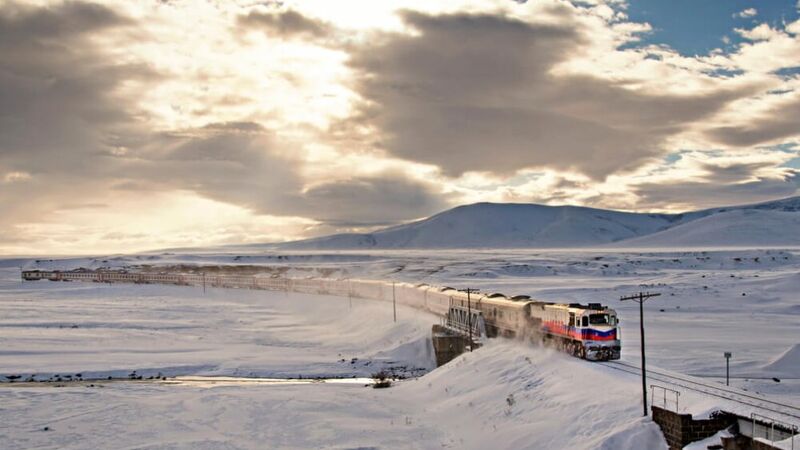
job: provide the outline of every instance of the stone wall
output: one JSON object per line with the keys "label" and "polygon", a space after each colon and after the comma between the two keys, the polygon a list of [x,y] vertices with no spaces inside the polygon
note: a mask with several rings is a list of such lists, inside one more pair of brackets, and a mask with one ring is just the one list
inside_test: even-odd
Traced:
{"label": "stone wall", "polygon": [[740,434],[732,437],[722,438],[723,450],[781,450],[780,448],[761,441],[755,440],[749,437]]}
{"label": "stone wall", "polygon": [[681,414],[654,406],[652,408],[652,418],[660,427],[671,450],[679,450],[690,443],[707,438],[728,427],[737,422],[735,417],[724,413],[710,419],[694,420],[691,414]]}
{"label": "stone wall", "polygon": [[466,351],[468,346],[469,339],[460,335],[449,332],[447,329],[440,325],[434,325],[432,329],[432,340],[438,368]]}

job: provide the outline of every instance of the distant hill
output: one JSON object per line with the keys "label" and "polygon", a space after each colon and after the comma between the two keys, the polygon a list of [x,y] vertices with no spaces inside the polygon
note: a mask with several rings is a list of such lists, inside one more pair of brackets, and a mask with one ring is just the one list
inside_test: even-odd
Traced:
{"label": "distant hill", "polygon": [[710,209],[680,214],[654,214],[632,213],[573,206],[549,206],[534,204],[510,204],[480,203],[456,207],[422,220],[369,233],[340,234],[280,244],[281,249],[364,249],[368,248],[391,249],[436,248],[564,248],[617,245],[642,247],[701,246],[791,246],[800,245],[800,196],[757,204]]}
{"label": "distant hill", "polygon": [[619,242],[624,247],[712,247],[751,246],[767,247],[784,246],[800,246],[800,212],[750,209],[719,212],[648,235]]}

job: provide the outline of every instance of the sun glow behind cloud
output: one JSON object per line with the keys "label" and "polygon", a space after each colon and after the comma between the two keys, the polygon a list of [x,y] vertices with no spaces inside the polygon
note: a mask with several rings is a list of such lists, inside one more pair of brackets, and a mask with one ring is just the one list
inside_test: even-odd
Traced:
{"label": "sun glow behind cloud", "polygon": [[[47,248],[53,248],[62,254],[85,254],[89,248],[90,253],[111,253],[121,251],[132,252],[171,247],[178,247],[280,241],[302,237],[305,230],[318,225],[315,221],[297,217],[279,217],[255,214],[251,211],[234,205],[206,199],[189,192],[176,191],[143,196],[136,193],[118,194],[106,199],[109,203],[65,205],[63,209],[55,209],[43,220],[31,223],[22,223],[15,225],[16,232],[26,238],[7,245],[10,254],[28,254],[30,250],[30,239]],[[115,204],[123,204],[124,210]]]}
{"label": "sun glow behind cloud", "polygon": [[79,3],[48,2],[2,2],[0,92],[6,108],[0,107],[0,223],[8,232],[0,241],[0,253],[91,253],[192,245],[288,240],[334,231],[367,229],[423,217],[453,205],[479,200],[573,204],[634,210],[668,211],[762,200],[796,194],[798,175],[787,163],[799,156],[800,77],[794,69],[800,58],[800,22],[758,23],[761,11],[732,19],[742,44],[689,58],[665,44],[642,43],[654,29],[646,22],[631,22],[626,2],[545,0],[523,3],[507,0],[370,2],[309,0],[286,2],[175,1]]}

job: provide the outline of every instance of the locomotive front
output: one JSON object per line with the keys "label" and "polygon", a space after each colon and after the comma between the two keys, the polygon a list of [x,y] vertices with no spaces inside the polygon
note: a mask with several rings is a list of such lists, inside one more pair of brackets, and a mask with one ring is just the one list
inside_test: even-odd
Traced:
{"label": "locomotive front", "polygon": [[620,358],[621,347],[617,316],[615,310],[605,307],[601,307],[597,309],[592,308],[584,310],[580,316],[580,334],[584,352],[585,358],[589,360],[614,360]]}

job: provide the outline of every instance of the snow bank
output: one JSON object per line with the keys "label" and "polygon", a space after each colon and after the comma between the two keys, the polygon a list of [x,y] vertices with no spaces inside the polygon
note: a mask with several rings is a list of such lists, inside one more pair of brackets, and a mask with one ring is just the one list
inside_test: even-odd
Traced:
{"label": "snow bank", "polygon": [[147,384],[108,384],[103,387],[17,388],[0,385],[0,420],[5,426],[0,432],[3,449],[52,448],[71,449],[94,448],[169,448],[174,449],[219,448],[255,449],[266,448],[438,448],[483,449],[659,450],[668,448],[654,423],[640,417],[637,376],[621,377],[598,364],[585,363],[565,355],[501,339],[459,358],[421,378],[400,382],[390,389],[374,389],[351,385],[251,386],[200,387]]}
{"label": "snow bank", "polygon": [[577,449],[665,449],[666,445],[656,424],[648,419],[642,419],[636,377],[621,377],[602,365],[587,363],[554,351],[505,340],[492,340],[484,347],[461,356],[422,378],[401,384],[396,390],[396,396],[406,402],[423,405],[423,420],[434,422],[447,432],[449,446],[463,448],[514,449],[518,448]]}
{"label": "snow bank", "polygon": [[715,445],[721,445],[721,439],[734,436],[730,432],[726,430],[722,430],[711,436],[705,439],[698,441],[692,443],[684,447],[683,450],[707,450],[710,446]]}
{"label": "snow bank", "polygon": [[[773,442],[771,441],[764,441],[767,443],[775,447],[779,448],[783,450],[795,450],[800,448],[800,435],[797,435],[792,438],[789,438],[782,441]],[[759,439],[763,441],[763,439]]]}
{"label": "snow bank", "polygon": [[795,344],[767,364],[763,366],[764,373],[777,373],[787,377],[800,377],[800,344]]}

